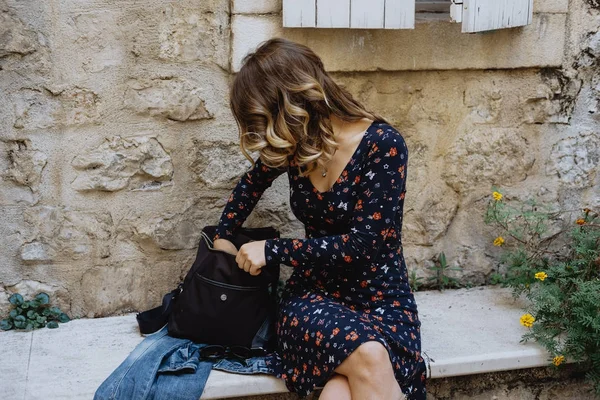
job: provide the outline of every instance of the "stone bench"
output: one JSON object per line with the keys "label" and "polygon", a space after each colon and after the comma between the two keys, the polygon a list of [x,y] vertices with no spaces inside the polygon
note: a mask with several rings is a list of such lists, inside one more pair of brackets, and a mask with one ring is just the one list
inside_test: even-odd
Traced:
{"label": "stone bench", "polygon": [[[0,352],[3,360],[0,364],[0,392],[5,399],[91,399],[98,386],[127,356],[144,337],[140,335],[134,313],[121,316],[91,319],[75,319],[55,329],[41,329],[30,332],[14,331],[0,332]],[[524,303],[523,299],[513,300],[508,288],[477,287],[468,289],[414,292],[422,323],[422,351],[429,360],[428,375],[430,379],[548,366],[550,362],[547,352],[534,342],[519,343],[521,335],[528,329],[520,325],[519,318],[525,312],[521,307]],[[250,375],[234,374],[213,370],[201,399],[242,397],[288,392],[282,381],[269,375]]]}

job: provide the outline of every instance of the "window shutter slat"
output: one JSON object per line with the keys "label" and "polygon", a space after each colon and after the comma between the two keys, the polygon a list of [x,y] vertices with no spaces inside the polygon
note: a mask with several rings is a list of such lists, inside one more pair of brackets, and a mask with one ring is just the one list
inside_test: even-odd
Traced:
{"label": "window shutter slat", "polygon": [[415,0],[283,0],[283,27],[301,27],[375,29],[414,29],[415,19]]}
{"label": "window shutter slat", "polygon": [[328,28],[350,28],[350,0],[317,0],[317,27]]}
{"label": "window shutter slat", "polygon": [[415,23],[415,0],[385,0],[385,29],[414,29]]}
{"label": "window shutter slat", "polygon": [[384,28],[384,12],[385,0],[351,0],[350,15],[351,13],[350,24],[350,28]]}
{"label": "window shutter slat", "polygon": [[316,0],[283,0],[283,27],[315,27],[316,23]]}
{"label": "window shutter slat", "polygon": [[463,0],[462,32],[477,32],[497,29],[501,29],[527,25],[532,22],[533,12],[533,0]]}

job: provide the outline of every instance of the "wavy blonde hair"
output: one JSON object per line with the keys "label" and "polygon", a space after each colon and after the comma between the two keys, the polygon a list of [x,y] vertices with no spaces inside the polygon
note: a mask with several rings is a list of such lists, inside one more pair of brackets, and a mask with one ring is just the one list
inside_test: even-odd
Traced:
{"label": "wavy blonde hair", "polygon": [[367,110],[348,91],[336,84],[325,70],[322,60],[308,47],[284,38],[275,37],[261,43],[254,52],[247,54],[242,61],[242,67],[235,77],[230,90],[230,106],[241,133],[240,145],[243,155],[255,165],[249,152],[259,151],[260,157],[264,164],[270,167],[288,166],[292,158],[302,176],[307,175],[319,165],[323,167],[331,159],[338,144],[334,139],[330,117],[331,113],[349,123],[365,118],[388,123],[382,116]]}

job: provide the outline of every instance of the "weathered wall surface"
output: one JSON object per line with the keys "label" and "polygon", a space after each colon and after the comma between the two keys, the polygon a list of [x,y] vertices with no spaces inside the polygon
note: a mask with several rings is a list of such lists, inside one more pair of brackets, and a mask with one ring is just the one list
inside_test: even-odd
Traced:
{"label": "weathered wall surface", "polygon": [[[565,207],[600,206],[600,69],[600,7],[595,0],[536,0],[534,23],[526,27],[471,35],[460,33],[460,25],[439,21],[421,22],[411,31],[281,28],[281,1],[155,1],[139,2],[104,0],[81,2],[70,0],[27,2],[0,0],[0,314],[8,310],[7,297],[14,291],[26,294],[44,290],[71,316],[97,317],[155,306],[188,270],[203,225],[216,223],[229,193],[249,163],[239,152],[238,133],[228,107],[228,84],[239,67],[239,59],[261,41],[278,34],[311,46],[336,78],[371,109],[387,116],[406,137],[409,147],[408,182],[403,240],[407,266],[423,277],[439,252],[444,251],[450,262],[463,267],[462,279],[483,285],[497,263],[497,249],[491,245],[495,234],[481,222],[492,183],[505,188],[506,193],[521,199],[533,194]],[[282,176],[268,189],[245,226],[277,225],[285,237],[303,237],[303,229],[289,209],[287,180]]]}

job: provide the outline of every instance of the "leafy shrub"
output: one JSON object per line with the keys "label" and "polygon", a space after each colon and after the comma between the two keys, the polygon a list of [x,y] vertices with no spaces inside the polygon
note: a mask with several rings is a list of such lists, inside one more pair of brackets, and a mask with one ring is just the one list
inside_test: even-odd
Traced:
{"label": "leafy shrub", "polygon": [[[530,330],[522,336],[521,342],[535,340],[549,352],[549,361],[557,367],[567,360],[581,363],[586,371],[586,379],[593,385],[595,394],[600,397],[600,228],[600,214],[588,208],[582,208],[582,214],[573,222],[551,234],[551,222],[562,220],[563,211],[554,211],[530,199],[519,207],[511,207],[500,192],[494,191],[486,212],[485,222],[499,227],[502,232],[494,239],[494,245],[506,248],[501,258],[506,267],[506,272],[496,279],[512,289],[514,298],[524,293],[530,303],[528,312],[522,315],[520,322]],[[561,238],[565,243],[552,247],[552,243]]]}
{"label": "leafy shrub", "polygon": [[31,330],[43,327],[54,328],[58,328],[58,322],[66,323],[70,320],[67,314],[63,313],[58,307],[50,306],[49,301],[49,295],[43,292],[39,292],[32,300],[25,301],[19,293],[12,294],[9,298],[9,302],[15,307],[9,313],[8,317],[0,321],[0,329],[5,330],[18,329]]}

